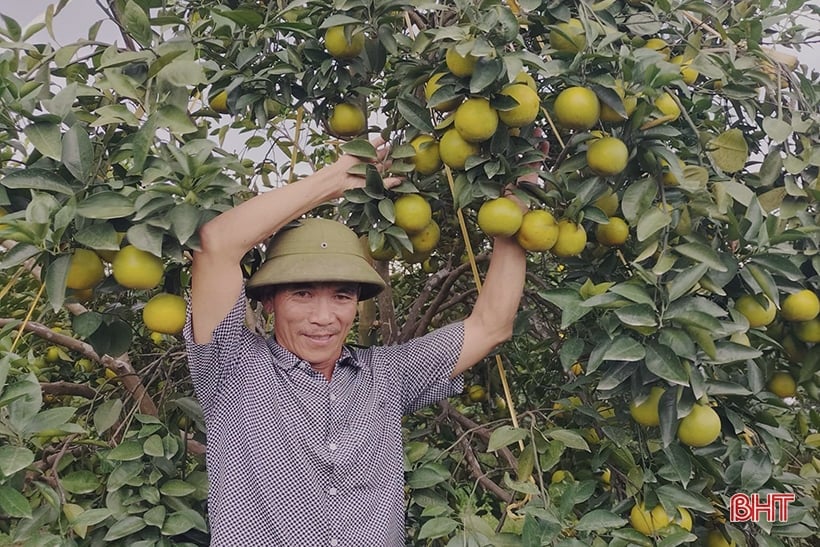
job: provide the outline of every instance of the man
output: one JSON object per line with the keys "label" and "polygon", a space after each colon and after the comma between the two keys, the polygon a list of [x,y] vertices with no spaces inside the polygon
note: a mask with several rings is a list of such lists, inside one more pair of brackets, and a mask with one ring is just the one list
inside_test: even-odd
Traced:
{"label": "man", "polygon": [[[385,284],[368,263],[356,235],[341,223],[319,219],[300,220],[292,228],[286,225],[322,203],[341,197],[346,190],[364,186],[364,179],[347,173],[360,160],[344,155],[338,161],[297,182],[257,196],[215,218],[200,230],[201,250],[194,254],[190,314],[185,333],[193,382],[203,408],[207,430],[207,463],[210,481],[209,512],[213,546],[357,546],[396,546],[405,544],[401,415],[460,392],[463,384],[460,375],[509,337],[524,286],[525,252],[510,238],[497,238],[483,290],[468,318],[401,345],[354,350],[343,345],[355,317],[357,300],[373,297]],[[274,315],[274,333],[270,340],[252,333],[244,324],[246,291]],[[275,233],[266,262],[244,287],[240,262],[245,253],[268,238]],[[390,187],[400,181],[389,178],[384,183]],[[379,161],[387,153],[380,148]]]}

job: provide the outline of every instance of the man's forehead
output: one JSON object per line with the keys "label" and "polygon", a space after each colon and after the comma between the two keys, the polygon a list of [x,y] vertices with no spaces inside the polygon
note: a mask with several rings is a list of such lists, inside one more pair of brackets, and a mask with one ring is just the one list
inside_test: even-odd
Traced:
{"label": "man's forehead", "polygon": [[358,284],[350,282],[306,282],[304,283],[292,283],[280,285],[280,288],[287,291],[302,290],[309,289],[328,288],[334,290],[356,292],[358,289]]}

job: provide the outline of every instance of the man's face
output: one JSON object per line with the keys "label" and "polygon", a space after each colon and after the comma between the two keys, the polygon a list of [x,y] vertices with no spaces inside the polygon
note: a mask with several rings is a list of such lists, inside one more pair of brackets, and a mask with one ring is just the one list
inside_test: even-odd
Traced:
{"label": "man's face", "polygon": [[278,287],[269,305],[269,311],[273,311],[275,321],[274,332],[278,343],[300,358],[308,362],[317,370],[331,370],[339,356],[344,342],[355,318],[357,310],[358,288],[357,284],[341,283],[311,283],[286,285]]}

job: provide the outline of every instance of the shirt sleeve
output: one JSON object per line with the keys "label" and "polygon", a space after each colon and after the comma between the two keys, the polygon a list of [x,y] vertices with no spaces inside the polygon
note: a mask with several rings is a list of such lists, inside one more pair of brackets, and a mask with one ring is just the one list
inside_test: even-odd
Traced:
{"label": "shirt sleeve", "polygon": [[244,287],[233,307],[213,331],[211,341],[205,344],[199,344],[194,341],[190,300],[187,306],[187,315],[183,333],[192,381],[198,399],[207,418],[221,383],[239,361],[242,353],[240,349],[244,339],[252,334],[244,325],[246,301]]}
{"label": "shirt sleeve", "polygon": [[464,329],[463,322],[456,322],[402,344],[383,347],[384,356],[394,371],[401,388],[402,409],[405,414],[419,409],[460,393],[463,389],[463,377],[449,378],[461,353],[464,337]]}

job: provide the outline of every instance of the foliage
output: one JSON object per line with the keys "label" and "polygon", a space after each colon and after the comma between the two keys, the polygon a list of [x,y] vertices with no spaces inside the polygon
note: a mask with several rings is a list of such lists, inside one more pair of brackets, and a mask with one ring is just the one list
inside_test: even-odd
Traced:
{"label": "foliage", "polygon": [[[142,307],[157,292],[185,295],[199,225],[259,190],[280,186],[347,153],[374,157],[367,140],[328,137],[327,119],[335,103],[350,102],[368,113],[371,135],[379,132],[392,143],[392,173],[406,175],[406,182],[388,192],[374,169],[364,171],[368,185],[318,213],[342,218],[377,247],[413,251],[407,233],[393,224],[395,199],[419,191],[431,204],[442,240],[427,261],[395,260],[377,265],[392,281],[392,290],[378,300],[378,317],[362,312],[359,336],[392,344],[464,316],[476,294],[470,258],[482,274],[491,243],[475,228],[478,207],[536,169],[539,182],[521,182],[512,190],[529,205],[581,224],[590,234],[611,216],[623,217],[631,230],[628,241],[613,248],[590,241],[576,258],[530,252],[526,293],[512,339],[469,373],[467,381],[486,386],[484,400],[451,400],[407,418],[408,543],[432,545],[702,545],[710,529],[725,532],[739,545],[807,545],[818,535],[820,355],[815,325],[782,320],[754,329],[734,304],[745,294],[764,295],[777,305],[797,290],[820,291],[817,215],[819,157],[818,78],[791,55],[818,36],[801,21],[817,21],[817,8],[801,2],[539,1],[499,2],[419,2],[348,0],[282,3],[235,0],[115,0],[109,14],[122,31],[122,46],[101,41],[97,22],[84,39],[59,47],[36,32],[52,33],[65,0],[49,8],[43,23],[26,28],[3,16],[0,88],[0,243],[0,539],[23,544],[207,544],[202,417],[187,379],[181,338],[149,332],[140,320]],[[499,92],[525,70],[533,77],[542,106],[535,123],[512,131],[502,125],[460,169],[420,175],[413,170],[411,139],[423,133],[439,137],[453,125],[450,111],[437,108],[467,95],[484,98],[501,111],[515,107],[515,100]],[[108,275],[90,294],[65,288],[72,251],[91,248],[107,261],[126,243],[162,258],[166,271],[160,288],[129,291]],[[573,85],[588,88],[623,121],[600,121],[590,130],[566,130],[555,123],[554,98]],[[795,492],[787,523],[728,523],[732,493]],[[722,419],[721,437],[707,447],[690,448],[677,440],[677,426],[696,402],[712,404]],[[620,139],[630,152],[626,169],[609,177],[590,172],[585,154],[598,131]],[[692,513],[692,531],[674,524],[647,538],[627,522],[634,504]],[[366,35],[365,50],[353,59],[335,59],[322,45],[326,28],[351,24]],[[644,399],[652,386],[663,386],[658,427],[638,426],[629,416],[628,403]],[[585,39],[580,51],[557,51],[549,42],[569,19],[578,19]],[[456,77],[444,65],[447,48],[479,58],[471,76]],[[768,378],[783,370],[796,379],[798,393],[784,400],[767,390]],[[615,216],[597,201],[610,190],[619,198]],[[678,107],[679,118],[654,103],[666,93]],[[245,274],[253,273],[263,253],[259,249],[246,256]],[[428,102],[423,86],[435,73],[444,73]],[[224,90],[227,113],[214,111],[210,101]],[[240,155],[224,150],[226,140],[245,139]],[[53,345],[60,348],[56,362],[45,360]],[[660,37],[671,51],[651,46]]]}

